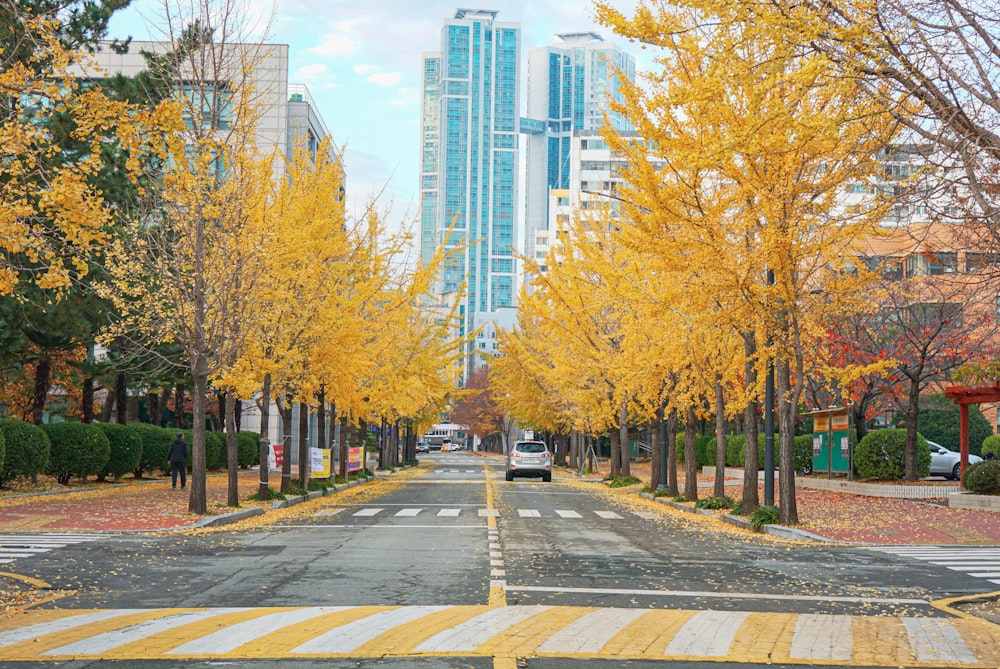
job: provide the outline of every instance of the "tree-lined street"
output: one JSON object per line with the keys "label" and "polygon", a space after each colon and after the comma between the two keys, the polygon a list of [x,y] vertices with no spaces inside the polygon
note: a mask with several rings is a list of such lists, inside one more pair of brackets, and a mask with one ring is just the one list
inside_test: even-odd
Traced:
{"label": "tree-lined street", "polygon": [[673,512],[651,501],[559,472],[549,485],[532,479],[504,482],[501,460],[462,453],[425,455],[422,466],[228,527],[177,534],[115,534],[22,558],[9,565],[66,595],[1,621],[0,660],[38,667],[68,660],[85,667],[114,659],[127,668],[167,659],[175,666],[194,666],[211,659],[246,666],[353,666],[502,667],[603,666],[600,661],[699,662],[815,664],[824,660],[856,666],[995,666],[1000,630],[980,620],[961,618],[931,603],[991,590],[990,584],[939,565],[860,546],[789,542],[732,528],[712,520]]}

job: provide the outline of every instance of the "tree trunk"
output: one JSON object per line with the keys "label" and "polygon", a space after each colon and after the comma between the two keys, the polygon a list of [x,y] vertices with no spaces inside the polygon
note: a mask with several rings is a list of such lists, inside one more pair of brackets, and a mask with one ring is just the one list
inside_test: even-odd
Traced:
{"label": "tree trunk", "polygon": [[918,480],[917,454],[917,436],[919,424],[919,413],[920,381],[911,378],[908,387],[908,399],[904,464],[905,481],[914,482]]}
{"label": "tree trunk", "polygon": [[83,380],[81,403],[81,422],[89,424],[93,422],[94,396],[94,378],[89,376]]}
{"label": "tree trunk", "polygon": [[38,361],[35,370],[35,378],[32,402],[32,420],[34,424],[39,425],[43,423],[44,414],[51,381],[52,362],[50,356],[45,356]]}
{"label": "tree trunk", "polygon": [[667,487],[669,497],[677,497],[679,493],[677,470],[676,433],[677,414],[676,409],[671,409],[667,422]]}
{"label": "tree trunk", "polygon": [[725,497],[725,476],[727,443],[726,434],[725,406],[723,389],[721,381],[715,381],[715,413],[716,441],[716,461],[714,491],[714,497]]}
{"label": "tree trunk", "polygon": [[275,404],[278,409],[282,422],[282,448],[283,458],[281,470],[281,481],[280,492],[285,493],[289,493],[291,486],[291,451],[292,413],[292,402],[289,398],[287,404],[285,403],[287,396],[283,394],[279,397],[275,398]]}
{"label": "tree trunk", "polygon": [[160,419],[160,415],[159,411],[160,407],[160,392],[157,390],[150,390],[147,394],[147,398],[146,399],[149,424],[154,425],[159,425]]}
{"label": "tree trunk", "polygon": [[655,494],[656,490],[664,483],[661,476],[661,466],[663,462],[664,455],[662,449],[664,444],[662,438],[664,410],[662,403],[657,409],[650,424],[651,438],[650,437],[651,453],[651,458],[650,467],[651,473],[649,486],[651,492]]}
{"label": "tree trunk", "polygon": [[622,478],[627,478],[631,476],[630,471],[630,448],[628,434],[629,434],[628,425],[628,415],[627,404],[623,401],[620,409],[619,432],[620,430],[621,460],[621,466],[620,470]]}
{"label": "tree trunk", "polygon": [[227,506],[234,507],[239,507],[239,470],[237,436],[237,430],[233,406],[238,401],[234,398],[233,391],[228,391],[225,395],[225,405],[222,415],[225,416],[228,479]]}
{"label": "tree trunk", "polygon": [[226,393],[216,390],[218,422],[213,418],[213,424],[215,431],[223,432],[228,420],[227,413],[229,413],[229,405],[227,401]]}
{"label": "tree trunk", "polygon": [[263,380],[261,400],[259,404],[261,415],[260,421],[259,458],[259,477],[258,498],[262,501],[270,499],[269,482],[269,447],[270,443],[269,432],[270,397],[271,391],[271,373],[266,373]]}
{"label": "tree trunk", "polygon": [[207,361],[204,354],[195,353],[192,370],[193,437],[192,442],[192,470],[190,479],[189,512],[198,515],[205,515],[207,511],[206,466],[206,455],[205,448],[206,432],[205,428],[206,402],[208,387],[208,376]]}
{"label": "tree trunk", "polygon": [[345,482],[348,478],[347,460],[348,458],[348,446],[346,438],[347,426],[347,414],[340,416],[339,452],[340,461],[339,462],[339,475]]}
{"label": "tree trunk", "polygon": [[794,434],[797,406],[791,385],[791,366],[787,360],[778,360],[776,365],[777,397],[780,442],[778,462],[779,470],[779,481],[780,509],[779,516],[781,524],[788,525],[798,524],[795,478]]}
{"label": "tree trunk", "polygon": [[380,434],[379,444],[378,465],[379,469],[386,469],[386,460],[389,438],[390,435],[387,434],[387,419],[382,415],[380,426],[381,431]]}
{"label": "tree trunk", "polygon": [[127,379],[125,372],[118,372],[116,375],[115,384],[116,406],[116,423],[123,425],[128,424],[128,402]]}
{"label": "tree trunk", "polygon": [[242,400],[237,400],[233,406],[233,419],[235,428],[235,432],[238,433],[241,429],[241,421],[243,406]]}
{"label": "tree trunk", "polygon": [[115,399],[114,393],[109,390],[106,392],[104,405],[102,407],[101,411],[100,422],[107,423],[111,421],[111,418],[114,413]]}
{"label": "tree trunk", "polygon": [[304,402],[299,402],[299,427],[298,450],[299,474],[299,484],[303,491],[308,491],[309,480],[310,476],[311,462],[308,439],[309,424],[308,420],[309,414],[309,405]]}
{"label": "tree trunk", "polygon": [[185,390],[184,383],[178,382],[175,387],[175,406],[174,421],[176,429],[183,429],[184,425]]}
{"label": "tree trunk", "polygon": [[[758,416],[759,402],[752,398],[745,407],[743,421],[745,449],[744,462],[744,476],[741,509],[740,514],[747,517],[760,506],[759,490],[758,423]],[[743,333],[743,339],[746,363],[745,368],[746,385],[749,389],[757,384],[757,377],[755,361],[757,351],[755,335],[751,333]]]}
{"label": "tree trunk", "polygon": [[168,407],[170,393],[168,388],[162,388],[159,394],[158,421],[155,425],[162,426]]}
{"label": "tree trunk", "polygon": [[684,445],[685,461],[685,485],[684,494],[688,501],[694,502],[698,501],[697,474],[698,470],[696,450],[696,427],[697,421],[694,404],[690,404],[687,408]]}
{"label": "tree trunk", "polygon": [[325,393],[325,387],[321,383],[319,391],[316,393],[317,401],[317,433],[316,448],[321,449],[325,449],[326,439],[326,416]]}

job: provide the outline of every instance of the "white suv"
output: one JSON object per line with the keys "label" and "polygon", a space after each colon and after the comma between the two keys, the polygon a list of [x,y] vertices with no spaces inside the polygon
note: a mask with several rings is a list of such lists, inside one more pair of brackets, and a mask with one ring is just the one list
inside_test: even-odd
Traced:
{"label": "white suv", "polygon": [[551,481],[552,455],[543,441],[526,441],[517,441],[508,453],[506,469],[506,481],[513,481],[515,476],[523,476],[540,477],[546,482]]}

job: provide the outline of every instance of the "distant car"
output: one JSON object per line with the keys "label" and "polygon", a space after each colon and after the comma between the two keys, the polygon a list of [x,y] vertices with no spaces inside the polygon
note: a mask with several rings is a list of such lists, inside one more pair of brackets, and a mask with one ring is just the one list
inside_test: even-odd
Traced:
{"label": "distant car", "polygon": [[425,442],[419,442],[416,446],[416,453],[430,453],[430,445]]}
{"label": "distant car", "polygon": [[[928,440],[927,442],[930,448],[931,459],[930,468],[930,474],[936,476],[943,476],[949,479],[956,480],[960,480],[960,453],[952,451],[937,443]],[[970,454],[968,464],[971,465],[982,461],[981,457]]]}
{"label": "distant car", "polygon": [[512,481],[517,476],[541,477],[546,482],[551,481],[552,455],[543,441],[519,441],[514,444],[508,454],[506,468],[506,481]]}

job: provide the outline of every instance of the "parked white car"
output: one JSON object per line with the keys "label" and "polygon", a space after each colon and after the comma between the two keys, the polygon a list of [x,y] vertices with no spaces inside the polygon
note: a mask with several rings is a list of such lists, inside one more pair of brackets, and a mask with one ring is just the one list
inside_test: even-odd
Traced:
{"label": "parked white car", "polygon": [[[927,440],[931,453],[930,474],[933,476],[942,476],[954,480],[959,480],[960,476],[960,453],[952,451],[937,443]],[[981,457],[969,454],[969,466],[982,461]]]}

